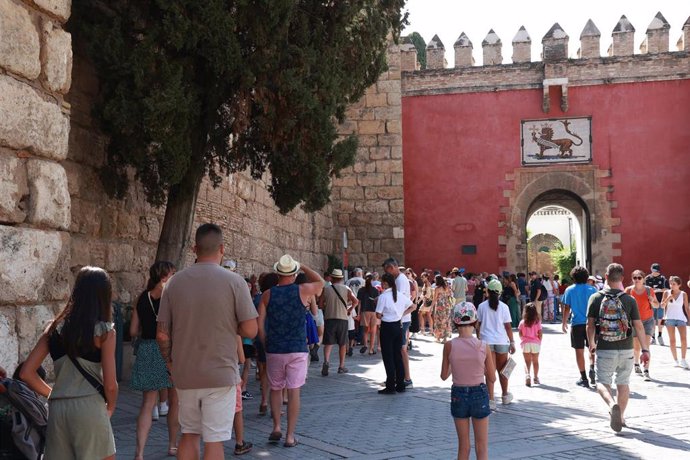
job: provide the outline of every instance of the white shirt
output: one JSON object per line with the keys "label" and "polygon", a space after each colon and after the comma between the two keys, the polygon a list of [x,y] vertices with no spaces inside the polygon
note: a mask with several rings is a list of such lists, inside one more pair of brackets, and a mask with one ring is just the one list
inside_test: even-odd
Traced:
{"label": "white shirt", "polygon": [[364,286],[365,282],[365,280],[361,277],[352,277],[347,282],[346,280],[345,285],[350,288],[355,296],[356,297],[358,292],[360,288]]}
{"label": "white shirt", "polygon": [[[410,281],[405,274],[404,275],[401,271],[395,281],[398,297],[402,296],[406,296],[408,300],[411,298]],[[401,322],[411,322],[411,313],[403,316]]]}
{"label": "white shirt", "polygon": [[376,312],[382,314],[381,320],[384,322],[393,322],[400,321],[405,310],[412,305],[412,302],[408,296],[403,295],[399,292],[397,292],[397,301],[393,301],[392,290],[389,288],[384,291],[378,298]]}
{"label": "white shirt", "polygon": [[505,329],[505,323],[511,323],[511,318],[509,309],[507,305],[500,301],[496,311],[492,310],[489,305],[488,300],[481,303],[477,310],[477,316],[480,323],[480,334],[481,340],[491,345],[502,345],[511,343]]}
{"label": "white shirt", "polygon": [[542,280],[542,285],[546,288],[547,292],[547,295],[550,297],[554,295],[553,290],[553,286],[550,279],[548,280]]}

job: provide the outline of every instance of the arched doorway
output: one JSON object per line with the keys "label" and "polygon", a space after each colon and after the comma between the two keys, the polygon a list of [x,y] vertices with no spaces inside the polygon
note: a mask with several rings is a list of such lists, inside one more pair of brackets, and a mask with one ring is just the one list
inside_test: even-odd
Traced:
{"label": "arched doorway", "polygon": [[607,264],[620,254],[620,249],[616,245],[620,244],[621,236],[616,230],[620,222],[619,218],[611,214],[618,203],[611,200],[608,194],[609,189],[601,184],[602,178],[607,177],[608,172],[600,170],[594,165],[563,166],[556,165],[537,168],[517,168],[509,178],[513,185],[504,193],[508,200],[508,206],[503,209],[505,225],[505,236],[499,236],[499,248],[505,249],[505,266],[508,271],[523,272],[528,271],[527,220],[538,210],[547,206],[560,206],[572,212],[581,228],[582,240],[579,245],[584,251],[582,263],[593,273],[603,273]]}
{"label": "arched doorway", "polygon": [[527,208],[525,219],[525,244],[527,248],[527,266],[529,271],[552,272],[556,269],[551,263],[550,253],[561,248],[575,253],[575,263],[591,269],[591,225],[590,214],[587,204],[577,195],[571,191],[560,189],[553,189],[544,192],[537,196]]}

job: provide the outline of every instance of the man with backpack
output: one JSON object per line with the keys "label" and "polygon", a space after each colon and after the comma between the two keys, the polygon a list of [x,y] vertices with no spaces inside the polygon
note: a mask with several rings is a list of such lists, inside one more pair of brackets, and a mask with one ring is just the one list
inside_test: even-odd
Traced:
{"label": "man with backpack", "polygon": [[[587,334],[590,353],[596,353],[597,391],[609,407],[610,425],[615,432],[620,432],[625,423],[624,414],[629,398],[629,382],[633,367],[633,342],[632,329],[634,329],[641,346],[641,362],[646,363],[651,355],[642,340],[646,336],[635,299],[624,292],[623,278],[624,270],[622,265],[613,262],[606,268],[606,288],[592,295],[589,300],[587,316]],[[611,386],[614,381],[617,387],[617,400],[612,396]],[[598,340],[594,340],[597,325],[599,327]]]}

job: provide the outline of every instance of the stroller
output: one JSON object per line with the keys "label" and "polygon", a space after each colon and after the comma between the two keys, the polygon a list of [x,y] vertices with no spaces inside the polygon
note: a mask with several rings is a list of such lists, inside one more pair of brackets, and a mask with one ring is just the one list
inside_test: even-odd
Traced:
{"label": "stroller", "polygon": [[[18,459],[41,460],[44,452],[48,414],[47,404],[42,400],[24,383],[17,378],[19,367],[13,377],[0,379],[0,400],[9,401],[11,421],[11,432],[9,436],[4,432],[0,433],[3,440],[3,446],[12,445],[15,449],[0,451],[0,459]],[[7,442],[6,437],[10,437],[12,442]]]}

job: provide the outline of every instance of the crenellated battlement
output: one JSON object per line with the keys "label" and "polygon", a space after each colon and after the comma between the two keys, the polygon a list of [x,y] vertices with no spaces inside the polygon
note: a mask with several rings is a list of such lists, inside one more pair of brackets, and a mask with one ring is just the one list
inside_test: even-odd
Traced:
{"label": "crenellated battlement", "polygon": [[[634,43],[636,29],[623,14],[611,33],[611,42],[606,56],[601,56],[600,49],[601,32],[591,19],[587,21],[580,35],[580,45],[577,52],[577,59],[596,59],[604,57],[635,56]],[[650,23],[645,32],[645,37],[639,49],[640,55],[650,55],[670,52],[670,24],[659,11]],[[546,63],[562,61],[569,59],[570,37],[559,24],[555,23],[542,38],[542,50],[540,61]],[[491,29],[482,42],[483,63],[482,67],[503,65],[503,45],[500,37]],[[523,64],[532,62],[531,49],[532,40],[526,28],[521,25],[512,41],[512,64]],[[463,31],[454,44],[455,58],[455,68],[475,67],[472,41]],[[435,35],[427,46],[427,69],[432,70],[445,69],[447,65],[445,58],[445,48],[439,37]],[[682,32],[675,46],[677,51],[690,52],[690,16],[682,27]],[[403,71],[419,70],[416,61],[416,50],[412,47],[402,48],[403,59],[410,64],[404,66]]]}

